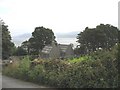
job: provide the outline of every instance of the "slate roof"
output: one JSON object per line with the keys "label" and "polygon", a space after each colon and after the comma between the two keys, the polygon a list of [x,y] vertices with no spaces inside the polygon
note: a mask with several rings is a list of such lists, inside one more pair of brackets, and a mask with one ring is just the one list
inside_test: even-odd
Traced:
{"label": "slate roof", "polygon": [[59,44],[60,49],[62,52],[66,52],[67,49],[69,45],[61,44]]}
{"label": "slate roof", "polygon": [[42,51],[44,53],[49,54],[51,50],[53,47],[51,46],[45,46]]}
{"label": "slate roof", "polygon": [[[69,45],[61,44],[59,44],[59,47],[60,51],[65,53]],[[42,51],[44,53],[49,54],[51,50],[53,47],[51,46],[45,46]]]}

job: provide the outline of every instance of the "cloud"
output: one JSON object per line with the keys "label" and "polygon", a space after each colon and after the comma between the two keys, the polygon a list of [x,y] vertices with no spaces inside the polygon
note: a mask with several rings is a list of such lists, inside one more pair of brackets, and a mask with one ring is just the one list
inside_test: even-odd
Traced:
{"label": "cloud", "polygon": [[94,27],[99,24],[102,23],[108,24],[117,25],[118,17],[117,19],[118,15],[117,12],[118,12],[117,8],[118,2],[120,0],[4,0],[0,1],[0,11],[1,17],[9,27],[9,31],[10,30],[12,35],[18,35],[24,33],[29,33],[33,31],[35,27],[40,26],[42,26],[53,29],[54,31],[59,33],[60,32],[65,33],[63,32],[77,31],[81,30],[81,31],[86,27]]}

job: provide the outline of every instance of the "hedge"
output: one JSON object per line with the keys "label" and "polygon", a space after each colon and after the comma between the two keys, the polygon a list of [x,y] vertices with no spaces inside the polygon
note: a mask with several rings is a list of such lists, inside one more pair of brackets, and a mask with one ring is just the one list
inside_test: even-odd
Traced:
{"label": "hedge", "polygon": [[90,57],[90,60],[82,60],[81,62],[73,63],[69,63],[69,59],[68,62],[63,60],[41,60],[43,59],[38,60],[39,62],[40,63],[32,67],[31,66],[31,65],[29,57],[26,57],[18,63],[16,65],[14,64],[9,65],[3,69],[3,74],[16,78],[22,79],[23,80],[30,81],[36,83],[53,87],[66,88],[114,88],[118,87],[118,71],[117,66],[116,51],[114,51],[115,53],[113,54],[113,51],[100,51],[93,54],[91,54],[91,56],[93,59],[93,61]]}

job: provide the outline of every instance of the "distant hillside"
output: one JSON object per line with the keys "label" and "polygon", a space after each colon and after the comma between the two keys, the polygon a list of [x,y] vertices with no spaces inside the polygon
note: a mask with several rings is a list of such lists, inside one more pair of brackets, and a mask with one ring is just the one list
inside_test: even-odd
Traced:
{"label": "distant hillside", "polygon": [[[73,43],[73,44],[77,41],[75,40],[77,36],[77,34],[80,32],[78,31],[73,31],[75,32],[63,33],[57,33],[55,34],[56,38],[57,41],[61,43],[67,42],[65,41],[68,40],[67,43]],[[23,41],[27,40],[31,37],[31,33],[26,33],[24,34],[19,35],[17,36],[13,36],[12,39],[13,43],[14,42],[16,46],[20,46]]]}
{"label": "distant hillside", "polygon": [[16,46],[20,46],[23,41],[28,40],[31,36],[31,34],[30,33],[27,33],[23,34],[17,36],[13,36],[12,39],[13,43],[14,42]]}

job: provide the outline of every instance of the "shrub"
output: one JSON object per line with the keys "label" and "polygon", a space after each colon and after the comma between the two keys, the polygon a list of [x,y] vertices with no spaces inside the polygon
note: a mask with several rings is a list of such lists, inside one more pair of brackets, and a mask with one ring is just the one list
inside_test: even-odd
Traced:
{"label": "shrub", "polygon": [[[115,56],[115,50],[111,50],[113,51],[98,51],[95,53],[94,53],[89,56],[82,57],[84,60],[79,61],[76,63],[69,63],[73,61],[74,62],[74,59],[70,60],[65,60],[67,61],[61,60],[43,60],[41,59],[36,61],[34,66],[31,67],[31,63],[30,62],[29,57],[26,57],[22,60],[21,60],[19,64],[14,66],[10,65],[4,69],[4,74],[22,79],[41,84],[49,85],[54,87],[67,88],[113,88],[118,87],[118,77],[117,60]],[[76,62],[76,58],[75,57],[75,62]],[[78,59],[80,59],[79,57]]]}
{"label": "shrub", "polygon": [[29,70],[30,65],[30,61],[28,56],[24,57],[21,61],[17,61],[12,64],[10,64],[6,67],[3,69],[3,74],[17,78],[23,79],[26,80],[28,79],[28,72],[30,69]]}
{"label": "shrub", "polygon": [[30,61],[28,56],[27,56],[22,59],[18,68],[19,74],[19,78],[26,80],[28,80],[28,73],[30,69]]}

